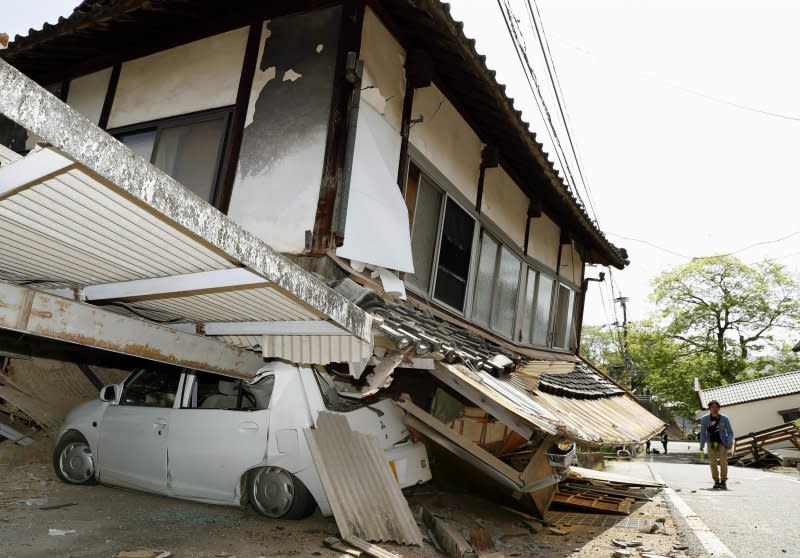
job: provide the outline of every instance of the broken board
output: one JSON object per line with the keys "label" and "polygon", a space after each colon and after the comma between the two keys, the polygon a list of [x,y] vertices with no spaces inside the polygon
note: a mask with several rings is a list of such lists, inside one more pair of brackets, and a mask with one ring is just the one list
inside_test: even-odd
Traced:
{"label": "broken board", "polygon": [[664,483],[652,480],[648,480],[626,475],[622,475],[578,467],[573,466],[569,468],[568,478],[571,480],[578,480],[582,481],[624,485],[629,486],[660,488],[665,487]]}
{"label": "broken board", "polygon": [[554,495],[553,502],[566,506],[584,510],[601,512],[614,514],[627,515],[631,513],[631,507],[635,501],[633,498],[626,498],[618,496],[576,490],[569,488],[559,487],[558,492]]}

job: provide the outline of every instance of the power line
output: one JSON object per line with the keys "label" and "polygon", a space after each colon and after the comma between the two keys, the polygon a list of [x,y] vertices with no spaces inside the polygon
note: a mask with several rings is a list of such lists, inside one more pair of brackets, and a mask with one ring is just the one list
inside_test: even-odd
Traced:
{"label": "power line", "polygon": [[690,260],[703,260],[736,255],[756,247],[770,245],[779,243],[794,237],[800,235],[800,231],[796,231],[787,235],[775,239],[757,242],[736,250],[725,253],[717,254],[709,256],[690,256],[658,245],[647,240],[622,235],[611,232],[606,232],[607,235],[614,236],[621,239],[641,243],[652,247],[666,253],[682,258]]}
{"label": "power line", "polygon": [[544,100],[539,82],[527,53],[527,48],[523,37],[516,27],[518,22],[507,0],[497,0],[502,16],[529,87],[554,149],[556,157],[564,173],[568,188],[570,184],[576,195],[580,199],[570,167],[566,164],[566,156],[557,134],[548,108]]}
{"label": "power line", "polygon": [[[595,221],[599,224],[597,213],[586,181],[573,139],[566,113],[566,102],[560,83],[555,65],[544,28],[544,22],[538,7],[536,0],[525,0],[530,20],[538,40],[548,73],[569,144],[584,191]],[[534,6],[538,19],[534,16]]]}

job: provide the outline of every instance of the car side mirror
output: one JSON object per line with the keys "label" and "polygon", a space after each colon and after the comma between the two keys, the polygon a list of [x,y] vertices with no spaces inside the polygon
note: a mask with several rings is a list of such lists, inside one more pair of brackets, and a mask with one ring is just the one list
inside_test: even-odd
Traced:
{"label": "car side mirror", "polygon": [[118,386],[113,384],[105,386],[100,390],[99,397],[101,401],[108,402],[115,402],[117,398],[117,394]]}

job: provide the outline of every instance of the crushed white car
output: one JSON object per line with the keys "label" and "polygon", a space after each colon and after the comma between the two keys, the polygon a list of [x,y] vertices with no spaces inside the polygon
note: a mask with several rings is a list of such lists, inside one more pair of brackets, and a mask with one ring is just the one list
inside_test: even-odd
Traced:
{"label": "crushed white car", "polygon": [[403,413],[389,398],[370,403],[346,399],[337,393],[332,381],[324,372],[273,361],[261,369],[252,381],[244,381],[197,371],[162,368],[156,366],[134,370],[122,384],[103,387],[99,399],[79,406],[69,414],[59,434],[53,458],[54,471],[62,481],[73,484],[104,484],[131,488],[194,501],[239,506],[249,503],[260,513],[271,518],[298,519],[310,515],[318,505],[324,516],[332,513],[302,430],[313,426],[321,410],[344,414],[353,430],[377,436],[401,487],[406,488],[432,479],[424,444],[413,441],[403,421]]}

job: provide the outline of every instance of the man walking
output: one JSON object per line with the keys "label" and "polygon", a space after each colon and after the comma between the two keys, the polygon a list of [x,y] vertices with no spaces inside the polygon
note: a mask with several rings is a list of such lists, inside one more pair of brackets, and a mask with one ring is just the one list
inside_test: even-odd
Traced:
{"label": "man walking", "polygon": [[721,406],[718,401],[714,400],[709,403],[709,413],[702,418],[700,433],[700,451],[702,452],[708,442],[708,454],[712,477],[714,481],[713,489],[727,489],[726,485],[728,469],[728,451],[732,446],[734,438],[733,431],[728,417],[720,413]]}

